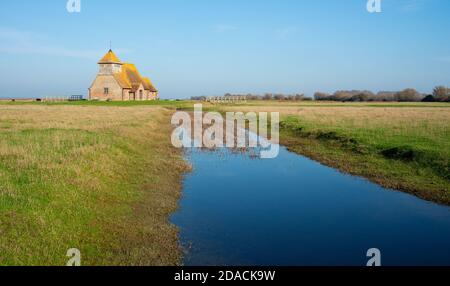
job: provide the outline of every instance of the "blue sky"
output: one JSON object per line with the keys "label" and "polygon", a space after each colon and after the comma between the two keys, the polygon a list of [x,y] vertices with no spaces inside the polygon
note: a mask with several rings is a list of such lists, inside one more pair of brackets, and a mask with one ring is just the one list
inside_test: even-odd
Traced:
{"label": "blue sky", "polygon": [[369,14],[366,9],[367,0],[188,0],[81,0],[81,13],[67,13],[65,0],[15,1],[0,1],[0,97],[43,97],[86,93],[97,72],[97,62],[109,48],[110,41],[115,52],[123,61],[136,63],[142,74],[150,76],[164,98],[182,98],[201,95],[221,95],[225,93],[303,92],[311,96],[316,91],[331,91],[342,89],[397,90],[412,86],[422,92],[430,92],[435,85],[450,85],[450,0],[382,0],[382,13]]}

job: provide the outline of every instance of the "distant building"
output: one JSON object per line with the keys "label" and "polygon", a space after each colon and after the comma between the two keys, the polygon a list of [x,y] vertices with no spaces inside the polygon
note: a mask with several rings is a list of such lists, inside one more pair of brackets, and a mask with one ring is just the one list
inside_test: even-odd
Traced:
{"label": "distant building", "polygon": [[109,50],[107,54],[98,62],[99,66],[99,73],[89,89],[89,100],[131,101],[138,100],[142,101],[147,100],[154,100],[158,99],[158,92],[153,85],[150,79],[145,77],[142,77],[134,64],[126,63],[122,63],[112,50]]}

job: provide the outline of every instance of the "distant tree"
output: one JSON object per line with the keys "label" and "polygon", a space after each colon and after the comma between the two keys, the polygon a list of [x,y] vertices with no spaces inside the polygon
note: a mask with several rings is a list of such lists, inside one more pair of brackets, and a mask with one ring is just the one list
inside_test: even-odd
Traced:
{"label": "distant tree", "polygon": [[433,96],[437,99],[439,100],[446,97],[448,92],[447,88],[443,86],[439,86],[435,88],[434,88],[433,92]]}
{"label": "distant tree", "polygon": [[320,92],[316,92],[314,95],[314,99],[318,101],[329,100],[330,100],[330,95],[328,93]]}
{"label": "distant tree", "polygon": [[381,92],[378,92],[374,99],[374,101],[382,101],[386,102],[391,101],[395,101],[395,96],[396,92],[383,91],[379,91]]}
{"label": "distant tree", "polygon": [[286,96],[285,98],[285,95],[281,94],[276,94],[274,97],[275,100],[285,100]]}
{"label": "distant tree", "polygon": [[301,101],[305,99],[305,98],[304,94],[297,94],[294,96],[294,100],[299,101]]}
{"label": "distant tree", "polygon": [[247,100],[257,100],[261,99],[260,96],[252,94],[247,94],[246,96]]}
{"label": "distant tree", "polygon": [[434,96],[432,95],[427,95],[427,96],[423,98],[422,102],[435,102],[436,100]]}
{"label": "distant tree", "polygon": [[401,102],[417,102],[422,100],[423,98],[423,96],[418,92],[414,89],[410,88],[408,88],[395,94],[395,100]]}
{"label": "distant tree", "polygon": [[264,93],[263,100],[272,100],[273,99],[273,95],[270,93],[266,93],[265,95]]}
{"label": "distant tree", "polygon": [[373,101],[375,96],[371,91],[355,91],[356,94],[351,97],[350,101],[358,102],[362,102]]}
{"label": "distant tree", "polygon": [[350,101],[355,102],[364,102],[369,101],[369,96],[363,93],[361,93],[356,95],[355,95],[351,97]]}
{"label": "distant tree", "polygon": [[347,91],[337,91],[332,95],[332,99],[336,101],[340,101],[344,102],[345,101],[350,101],[350,100],[352,97],[353,96],[351,92]]}
{"label": "distant tree", "polygon": [[435,97],[436,101],[449,101],[450,99],[450,89],[443,86],[437,86],[433,91],[433,96]]}

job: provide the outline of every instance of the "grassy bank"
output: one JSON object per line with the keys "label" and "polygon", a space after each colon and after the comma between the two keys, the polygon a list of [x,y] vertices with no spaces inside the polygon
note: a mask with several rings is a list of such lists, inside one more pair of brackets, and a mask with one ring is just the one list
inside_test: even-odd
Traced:
{"label": "grassy bank", "polygon": [[353,103],[346,104],[330,103],[275,103],[268,105],[251,103],[239,106],[227,106],[217,107],[221,110],[244,111],[277,111],[281,113],[281,143],[293,151],[304,155],[345,172],[365,177],[384,186],[415,194],[421,198],[450,205],[450,111],[448,104],[412,103],[414,104],[392,103],[387,106],[383,104]]}
{"label": "grassy bank", "polygon": [[180,251],[177,241],[177,229],[168,222],[168,217],[177,207],[182,176],[188,168],[179,151],[170,146],[170,111],[160,107],[140,106],[125,108],[120,107],[48,105],[0,105],[0,265],[65,265],[67,260],[66,253],[69,248],[81,249],[83,265],[175,265],[180,263]]}

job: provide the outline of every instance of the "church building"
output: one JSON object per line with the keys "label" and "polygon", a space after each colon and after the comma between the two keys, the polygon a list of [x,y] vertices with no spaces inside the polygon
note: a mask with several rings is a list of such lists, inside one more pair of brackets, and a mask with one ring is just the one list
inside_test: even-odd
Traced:
{"label": "church building", "polygon": [[114,54],[112,50],[109,50],[107,54],[98,62],[99,66],[99,71],[96,78],[89,89],[89,100],[112,101],[133,101],[137,100],[141,101],[158,99],[158,91],[153,85],[150,79],[146,77],[142,77],[134,64],[126,63],[122,63],[118,57]]}

